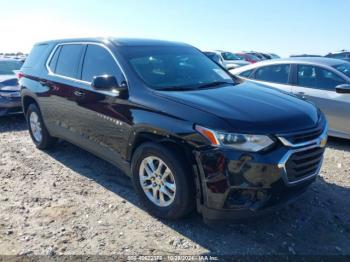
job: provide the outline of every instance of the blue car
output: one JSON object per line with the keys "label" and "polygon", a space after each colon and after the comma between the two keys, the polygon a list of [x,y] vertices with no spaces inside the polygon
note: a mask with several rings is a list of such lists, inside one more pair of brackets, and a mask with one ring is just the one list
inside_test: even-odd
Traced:
{"label": "blue car", "polygon": [[2,116],[22,113],[20,93],[20,89],[18,83],[16,75],[16,71],[20,69],[23,63],[23,61],[18,60],[10,58],[0,58],[0,116]]}

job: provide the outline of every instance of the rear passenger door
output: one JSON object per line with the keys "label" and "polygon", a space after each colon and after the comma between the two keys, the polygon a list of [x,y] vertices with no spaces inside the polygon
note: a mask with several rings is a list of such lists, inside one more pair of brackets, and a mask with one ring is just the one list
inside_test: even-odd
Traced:
{"label": "rear passenger door", "polygon": [[78,137],[77,120],[79,121],[79,112],[75,102],[76,91],[81,84],[78,80],[79,76],[79,69],[85,48],[85,45],[79,44],[58,44],[48,60],[47,67],[49,72],[46,84],[50,90],[46,98],[41,103],[46,107],[44,118],[51,134],[63,137],[68,140],[74,140]]}
{"label": "rear passenger door", "polygon": [[341,94],[337,93],[335,87],[338,85],[346,83],[344,79],[331,70],[319,66],[299,64],[300,65],[295,65],[295,84],[293,87],[293,93],[300,97],[311,101],[317,105],[325,114],[329,123],[329,127],[331,131],[343,133],[350,133],[350,123],[349,119],[350,111],[350,102],[346,94]]}
{"label": "rear passenger door", "polygon": [[263,66],[256,69],[255,71],[250,77],[253,81],[257,82],[262,83],[280,90],[288,92],[291,92],[290,78],[290,74],[291,68],[290,64],[275,64],[273,65]]}

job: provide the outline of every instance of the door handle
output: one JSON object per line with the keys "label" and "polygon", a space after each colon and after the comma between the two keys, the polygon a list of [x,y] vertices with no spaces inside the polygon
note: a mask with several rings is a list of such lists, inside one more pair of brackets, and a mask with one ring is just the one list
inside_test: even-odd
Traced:
{"label": "door handle", "polygon": [[305,93],[303,92],[298,92],[297,94],[301,95],[305,95]]}
{"label": "door handle", "polygon": [[85,93],[81,91],[77,91],[79,90],[75,91],[74,90],[74,95],[80,97],[84,95]]}
{"label": "door handle", "polygon": [[48,83],[48,81],[46,80],[39,80],[39,83],[44,86],[46,86]]}

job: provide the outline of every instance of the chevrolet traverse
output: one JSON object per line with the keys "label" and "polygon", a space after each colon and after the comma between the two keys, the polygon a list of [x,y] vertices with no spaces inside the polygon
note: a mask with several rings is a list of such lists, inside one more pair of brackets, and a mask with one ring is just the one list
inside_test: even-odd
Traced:
{"label": "chevrolet traverse", "polygon": [[131,177],[137,194],[148,211],[155,216],[170,219],[182,218],[195,209],[207,219],[238,218],[259,214],[287,203],[301,194],[315,179],[321,167],[327,134],[327,125],[324,115],[313,104],[270,88],[264,88],[259,84],[239,81],[197,49],[187,44],[155,40],[103,38],[61,40],[42,42],[35,45],[22,68],[20,81],[22,102],[32,140],[39,149],[46,149],[54,145],[58,138],[71,142],[114,164]]}

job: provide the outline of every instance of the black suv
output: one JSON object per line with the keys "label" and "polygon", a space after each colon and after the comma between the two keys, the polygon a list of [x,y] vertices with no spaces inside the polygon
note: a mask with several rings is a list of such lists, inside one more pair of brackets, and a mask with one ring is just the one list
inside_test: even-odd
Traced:
{"label": "black suv", "polygon": [[36,44],[22,68],[20,82],[23,107],[25,112],[31,137],[39,149],[48,149],[59,138],[69,141],[116,165],[132,178],[135,189],[145,207],[155,216],[172,219],[183,217],[196,208],[206,219],[229,218],[239,218],[261,213],[288,202],[301,194],[315,179],[320,169],[327,136],[327,125],[323,114],[312,104],[292,96],[257,84],[245,82],[241,83],[197,49],[187,44],[153,40],[102,38],[48,41]]}

